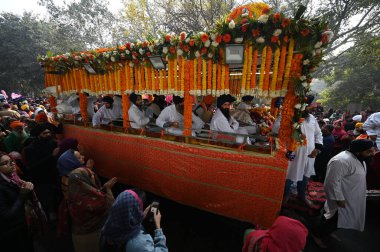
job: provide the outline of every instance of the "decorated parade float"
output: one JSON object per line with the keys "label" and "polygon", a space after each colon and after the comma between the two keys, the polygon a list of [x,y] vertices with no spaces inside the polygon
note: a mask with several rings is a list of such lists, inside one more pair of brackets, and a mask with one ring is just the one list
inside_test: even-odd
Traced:
{"label": "decorated parade float", "polygon": [[[322,51],[327,45],[332,35],[324,21],[302,19],[304,7],[300,7],[293,17],[287,17],[281,12],[276,12],[264,3],[255,3],[237,8],[215,25],[214,29],[207,31],[164,35],[160,38],[130,43],[115,47],[39,57],[39,62],[45,69],[45,83],[47,87],[55,86],[60,96],[79,93],[82,123],[65,124],[65,137],[76,137],[86,150],[86,155],[95,159],[97,172],[104,177],[117,177],[120,181],[187,205],[225,216],[266,226],[270,226],[280,211],[288,162],[285,156],[287,150],[294,150],[305,142],[299,126],[303,120],[300,115],[306,104],[305,98],[312,80],[311,74],[322,60]],[[214,139],[192,135],[192,121],[193,97],[211,95],[217,98],[225,93],[237,97],[251,95],[255,97],[272,99],[271,114],[275,117],[279,112],[275,102],[280,97],[284,97],[281,112],[281,127],[277,138],[268,137],[271,148],[267,151],[243,144],[239,145],[220,143]],[[183,137],[172,137],[163,133],[151,133],[145,130],[136,131],[130,129],[128,113],[129,94],[133,92],[141,94],[176,95],[184,97],[185,103]],[[110,126],[102,129],[93,129],[87,119],[87,94],[94,95],[109,94],[122,96],[123,127]],[[55,97],[51,97],[51,103],[55,105]]]}

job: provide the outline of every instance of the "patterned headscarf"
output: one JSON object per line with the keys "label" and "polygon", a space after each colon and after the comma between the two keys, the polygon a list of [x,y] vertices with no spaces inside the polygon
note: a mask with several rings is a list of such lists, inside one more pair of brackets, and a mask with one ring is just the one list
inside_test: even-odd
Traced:
{"label": "patterned headscarf", "polygon": [[142,225],[143,217],[143,205],[142,201],[134,191],[130,190],[126,190],[120,194],[116,199],[111,208],[107,219],[102,229],[102,235],[107,242],[113,244],[117,246],[121,246],[137,235],[143,229]]}

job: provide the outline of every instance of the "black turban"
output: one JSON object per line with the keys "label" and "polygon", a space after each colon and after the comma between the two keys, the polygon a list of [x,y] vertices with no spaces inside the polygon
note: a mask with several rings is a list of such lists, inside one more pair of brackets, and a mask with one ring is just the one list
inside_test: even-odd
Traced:
{"label": "black turban", "polygon": [[32,128],[30,134],[31,136],[38,137],[41,133],[47,129],[48,129],[48,128],[46,124],[38,124]]}
{"label": "black turban", "polygon": [[349,150],[353,153],[365,151],[370,149],[375,146],[374,145],[373,141],[365,139],[361,139],[357,140],[353,140],[350,145]]}
{"label": "black turban", "polygon": [[221,95],[217,100],[217,107],[220,108],[224,103],[229,102],[231,103],[235,101],[236,99],[232,96],[228,94],[229,95]]}
{"label": "black turban", "polygon": [[130,101],[134,104],[136,104],[136,101],[137,99],[140,95],[133,93],[132,92],[129,96]]}
{"label": "black turban", "polygon": [[310,106],[314,99],[316,97],[312,95],[307,95],[306,98],[306,104],[308,104]]}
{"label": "black turban", "polygon": [[102,101],[110,104],[113,104],[114,101],[112,97],[108,96],[104,96],[102,99]]}
{"label": "black turban", "polygon": [[173,101],[175,105],[177,105],[183,102],[184,102],[184,98],[182,98],[179,96],[173,96]]}
{"label": "black turban", "polygon": [[251,102],[252,101],[254,97],[249,95],[245,96],[243,96],[242,99],[243,102]]}

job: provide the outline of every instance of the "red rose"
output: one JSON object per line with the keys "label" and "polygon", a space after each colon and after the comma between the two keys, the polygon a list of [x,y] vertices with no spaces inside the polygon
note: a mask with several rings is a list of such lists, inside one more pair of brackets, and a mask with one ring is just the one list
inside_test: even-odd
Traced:
{"label": "red rose", "polygon": [[189,50],[189,46],[188,45],[184,45],[183,47],[183,51],[187,53]]}
{"label": "red rose", "polygon": [[302,36],[306,37],[308,34],[309,36],[310,30],[308,29],[304,29],[300,32]]}
{"label": "red rose", "polygon": [[277,36],[272,36],[271,39],[272,44],[273,43],[277,43],[279,39],[279,37]]}
{"label": "red rose", "polygon": [[268,14],[270,12],[270,8],[269,7],[265,7],[262,11],[262,14]]}
{"label": "red rose", "polygon": [[148,52],[147,51],[146,56],[150,57],[148,56],[151,56],[151,54],[152,53]]}
{"label": "red rose", "polygon": [[281,14],[279,13],[275,13],[273,16],[273,23],[276,23],[280,21],[281,19]]}
{"label": "red rose", "polygon": [[189,44],[192,48],[195,44],[195,40],[194,39],[190,39]]}
{"label": "red rose", "polygon": [[228,34],[224,34],[223,36],[223,40],[225,43],[229,43],[230,42],[232,38],[230,34],[226,33]]}
{"label": "red rose", "polygon": [[201,54],[206,54],[207,52],[207,48],[205,47],[204,46],[201,50]]}
{"label": "red rose", "polygon": [[171,46],[169,50],[171,54],[175,54],[176,52],[176,48],[173,46]]}
{"label": "red rose", "polygon": [[172,36],[168,34],[165,36],[165,40],[166,42],[170,42],[171,37]]}
{"label": "red rose", "polygon": [[245,25],[241,27],[241,31],[245,33],[247,31],[248,27],[249,26]]}
{"label": "red rose", "polygon": [[248,22],[248,19],[245,18],[241,20],[241,24],[244,24]]}
{"label": "red rose", "polygon": [[215,42],[220,43],[222,42],[222,38],[224,38],[220,35],[217,35],[215,39]]}
{"label": "red rose", "polygon": [[142,44],[142,48],[143,48],[147,47],[147,42],[145,40]]}
{"label": "red rose", "polygon": [[201,37],[201,41],[204,43],[208,40],[209,36],[205,33],[202,33]]}
{"label": "red rose", "polygon": [[254,37],[258,37],[261,33],[259,29],[256,29],[252,31],[252,33]]}
{"label": "red rose", "polygon": [[127,49],[130,49],[131,45],[130,43],[126,43],[125,46]]}
{"label": "red rose", "polygon": [[136,57],[139,55],[135,52],[132,52],[132,55]]}
{"label": "red rose", "polygon": [[186,38],[186,33],[185,32],[181,32],[180,36],[180,40],[185,40]]}
{"label": "red rose", "polygon": [[323,34],[321,40],[321,41],[323,44],[327,44],[328,42],[328,38],[327,34]]}
{"label": "red rose", "polygon": [[288,36],[284,36],[283,39],[285,43],[288,43],[289,39]]}
{"label": "red rose", "polygon": [[134,63],[137,64],[139,64],[139,60],[138,59],[134,59]]}
{"label": "red rose", "polygon": [[282,27],[284,28],[290,24],[290,19],[286,18],[284,18],[282,22]]}

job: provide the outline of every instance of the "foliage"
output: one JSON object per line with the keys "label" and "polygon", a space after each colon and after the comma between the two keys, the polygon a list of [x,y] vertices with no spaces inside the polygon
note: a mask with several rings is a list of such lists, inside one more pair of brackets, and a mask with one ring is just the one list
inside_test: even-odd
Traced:
{"label": "foliage", "polygon": [[380,108],[380,37],[368,34],[357,39],[357,43],[343,54],[338,63],[338,66],[334,67],[332,72],[327,78],[329,86],[327,89],[322,92],[322,102],[327,105],[333,107],[345,108],[350,103],[358,103],[365,107]]}

